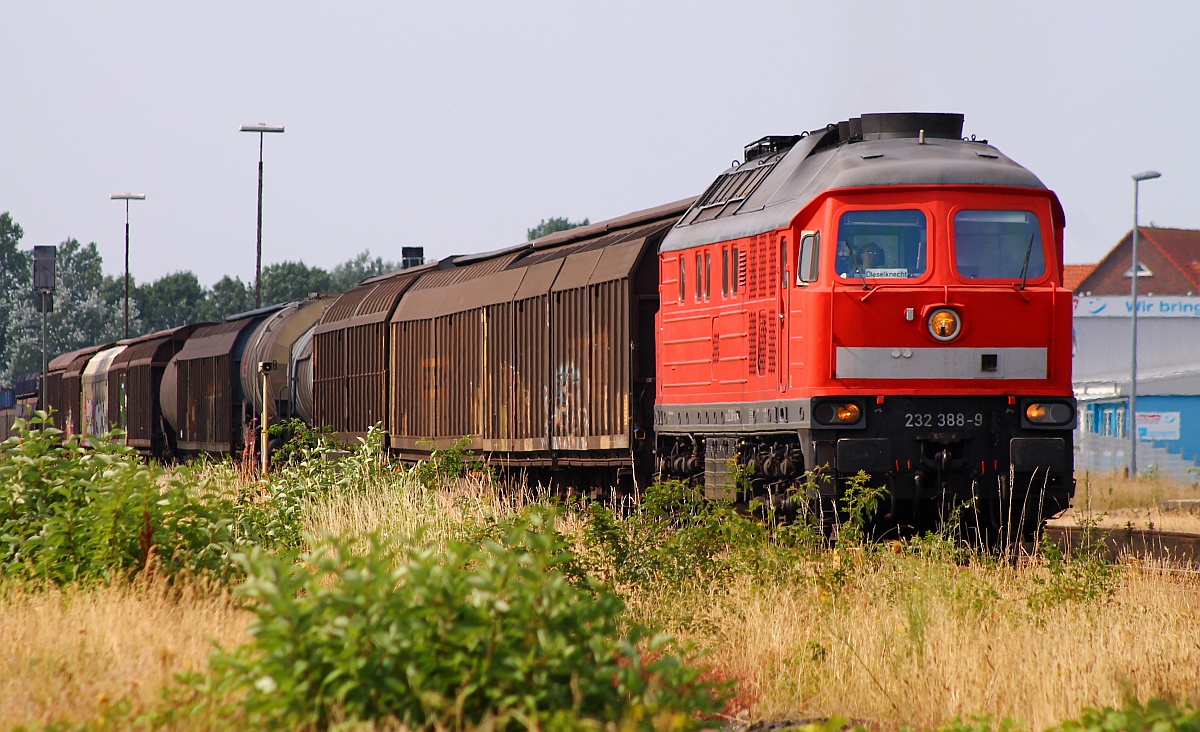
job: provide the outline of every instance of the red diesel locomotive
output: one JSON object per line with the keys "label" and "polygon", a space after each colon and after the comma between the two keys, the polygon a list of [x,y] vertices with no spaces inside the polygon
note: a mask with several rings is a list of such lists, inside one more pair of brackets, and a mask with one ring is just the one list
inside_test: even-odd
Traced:
{"label": "red diesel locomotive", "polygon": [[661,309],[658,316],[655,426],[660,473],[700,480],[711,495],[730,495],[737,490],[729,470],[732,458],[749,468],[755,490],[786,494],[789,487],[810,484],[807,506],[828,522],[848,479],[863,470],[889,489],[880,517],[901,532],[937,527],[955,513],[974,517],[984,539],[992,540],[1008,531],[1027,533],[1067,505],[1074,490],[1072,440],[1076,412],[1071,383],[1071,293],[1062,287],[1064,213],[1057,198],[1038,178],[984,141],[962,138],[962,114],[869,114],[797,137],[766,137],[745,148],[745,160],[720,174],[665,237],[659,249]]}

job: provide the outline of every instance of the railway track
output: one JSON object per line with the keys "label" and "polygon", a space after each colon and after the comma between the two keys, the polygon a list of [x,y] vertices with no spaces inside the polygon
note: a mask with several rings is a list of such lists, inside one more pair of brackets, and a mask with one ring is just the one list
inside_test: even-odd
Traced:
{"label": "railway track", "polygon": [[1118,562],[1127,557],[1134,557],[1194,568],[1200,568],[1200,534],[1183,532],[1154,530],[1134,527],[1089,527],[1052,525],[1045,529],[1046,534],[1067,554],[1079,552],[1083,548],[1097,547],[1106,554],[1109,561]]}

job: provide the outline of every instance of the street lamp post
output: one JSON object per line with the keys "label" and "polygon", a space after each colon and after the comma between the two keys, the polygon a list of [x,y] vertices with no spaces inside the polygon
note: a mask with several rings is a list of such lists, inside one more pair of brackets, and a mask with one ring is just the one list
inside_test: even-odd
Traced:
{"label": "street lamp post", "polygon": [[1138,319],[1138,282],[1139,272],[1138,251],[1139,235],[1138,212],[1138,194],[1140,182],[1160,177],[1161,173],[1151,170],[1132,175],[1135,190],[1134,205],[1134,223],[1132,233],[1131,306],[1132,304],[1131,321],[1131,376],[1128,420],[1130,447],[1129,473],[1131,478],[1137,478],[1137,456],[1138,434],[1136,418]]}
{"label": "street lamp post", "polygon": [[129,201],[134,200],[142,200],[146,198],[145,194],[123,193],[123,194],[110,194],[110,200],[123,200],[125,204],[125,212],[126,216],[125,227],[124,284],[124,338],[129,339],[129,286],[130,282],[129,269],[130,230],[129,219]]}
{"label": "street lamp post", "polygon": [[263,123],[255,125],[242,125],[239,131],[256,133],[260,134],[260,144],[258,168],[258,201],[257,224],[256,272],[255,281],[255,308],[261,307],[261,271],[262,249],[262,202],[263,180],[263,133],[284,133],[284,126],[270,126]]}

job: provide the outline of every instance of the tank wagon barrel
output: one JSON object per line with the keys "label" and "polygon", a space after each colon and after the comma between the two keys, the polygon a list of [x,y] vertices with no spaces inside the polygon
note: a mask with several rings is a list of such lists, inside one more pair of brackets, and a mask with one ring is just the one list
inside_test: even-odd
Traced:
{"label": "tank wagon barrel", "polygon": [[304,300],[291,303],[267,317],[255,329],[248,340],[240,365],[241,386],[246,402],[246,422],[261,414],[263,406],[262,386],[259,365],[264,362],[274,362],[279,367],[268,372],[268,387],[270,395],[267,402],[269,419],[274,420],[296,416],[293,400],[292,352],[294,344],[315,326],[325,311],[338,297],[340,293],[314,293]]}

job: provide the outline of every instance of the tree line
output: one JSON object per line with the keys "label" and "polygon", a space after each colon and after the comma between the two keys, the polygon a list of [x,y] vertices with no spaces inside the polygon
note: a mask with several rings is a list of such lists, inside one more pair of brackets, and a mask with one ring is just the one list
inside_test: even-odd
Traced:
{"label": "tree line", "polygon": [[[58,245],[54,309],[46,318],[47,350],[50,357],[95,344],[120,340],[124,330],[124,276],[104,275],[102,259],[94,242],[84,245],[72,237]],[[204,287],[193,272],[179,271],[141,285],[130,279],[130,337],[199,322],[217,322],[230,315],[254,308],[254,284],[226,275],[211,287]],[[0,214],[0,388],[11,387],[15,378],[41,370],[42,315],[36,311],[32,289],[32,251],[18,248],[24,231],[8,212]],[[268,304],[299,300],[313,292],[344,292],[365,278],[397,270],[401,266],[365,251],[329,270],[290,260],[264,266],[262,273],[262,302]]]}

